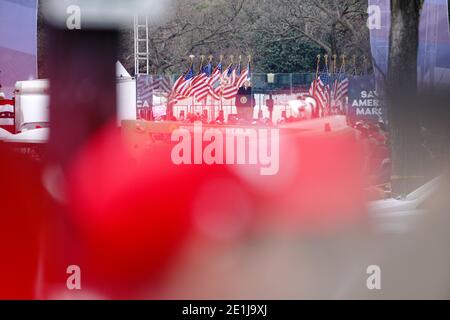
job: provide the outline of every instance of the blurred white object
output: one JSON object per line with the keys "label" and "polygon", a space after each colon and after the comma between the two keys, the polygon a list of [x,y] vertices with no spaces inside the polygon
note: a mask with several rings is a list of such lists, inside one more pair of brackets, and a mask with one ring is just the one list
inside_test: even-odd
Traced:
{"label": "blurred white object", "polygon": [[46,143],[48,139],[49,135],[49,128],[38,128],[40,129],[35,129],[26,131],[18,134],[11,134],[3,138],[0,137],[1,140],[6,143],[14,143],[33,144],[37,144]]}
{"label": "blurred white object", "polygon": [[131,78],[131,75],[129,73],[119,61],[117,61],[116,64],[116,77],[119,78]]}
{"label": "blurred white object", "polygon": [[47,80],[31,80],[29,81],[20,81],[16,83],[15,102],[15,128],[16,132],[22,132],[38,128],[49,127],[49,98],[48,94],[49,84]]}
{"label": "blurred white object", "polygon": [[296,118],[307,119],[312,119],[313,114],[313,110],[314,110],[316,106],[316,102],[314,98],[308,97],[305,98],[301,100],[292,100],[288,101],[292,116]]}
{"label": "blurred white object", "polygon": [[123,120],[136,120],[136,80],[133,78],[126,79],[118,79],[117,82],[117,118],[117,123],[120,127]]}
{"label": "blurred white object", "polygon": [[163,21],[168,8],[172,1],[170,0],[49,0],[42,2],[45,16],[48,22],[57,27],[64,29],[67,27],[67,20],[75,15],[79,17],[80,21],[81,29],[112,29],[127,25],[130,26],[135,15],[147,15],[154,24]]}
{"label": "blurred white object", "polygon": [[131,76],[119,61],[116,65],[116,69],[117,101],[117,122],[120,127],[122,121],[127,120],[136,120],[136,79]]}
{"label": "blurred white object", "polygon": [[390,232],[400,234],[411,231],[418,219],[425,211],[423,207],[432,194],[434,194],[438,189],[441,183],[441,177],[437,177],[406,196],[404,199],[390,199],[375,201],[369,205],[369,211],[376,224],[378,229],[383,232]]}
{"label": "blurred white object", "polygon": [[[15,99],[16,109],[15,116],[16,132],[24,132],[28,130],[32,130],[38,128],[45,128],[49,127],[49,104],[50,102],[48,93],[49,89],[49,80],[30,80],[28,81],[20,81],[16,83],[16,92]],[[136,81],[127,71],[120,62],[117,62],[116,67],[117,99],[117,121],[119,125],[124,120],[136,120]]]}
{"label": "blurred white object", "polygon": [[12,134],[8,131],[2,128],[0,128],[0,141],[2,141],[7,140],[10,136],[14,135]]}

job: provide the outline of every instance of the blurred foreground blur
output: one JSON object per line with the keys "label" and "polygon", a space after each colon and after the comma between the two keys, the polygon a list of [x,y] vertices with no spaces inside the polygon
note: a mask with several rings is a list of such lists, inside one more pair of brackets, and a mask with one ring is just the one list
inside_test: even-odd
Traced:
{"label": "blurred foreground blur", "polygon": [[[449,277],[448,232],[448,178],[445,174],[404,199],[369,202],[363,165],[364,149],[352,128],[335,133],[283,134],[280,143],[280,171],[278,175],[265,177],[252,167],[226,166],[174,166],[170,158],[172,145],[168,143],[147,144],[142,151],[136,152],[137,145],[129,143],[129,136],[108,125],[82,145],[66,170],[19,154],[2,144],[2,178],[3,211],[2,242],[9,258],[2,266],[2,298],[75,299],[105,298],[172,299],[247,299],[448,298]],[[68,291],[66,268],[70,265],[80,266],[82,290]],[[381,268],[381,290],[369,290],[367,268],[374,265]]]}
{"label": "blurred foreground blur", "polygon": [[[68,32],[57,17],[64,7],[50,5],[48,31],[49,83],[39,83],[39,88],[18,84],[15,99],[1,104],[10,107],[27,118],[26,96],[40,89],[49,95],[49,120],[22,122],[0,130],[0,299],[450,299],[450,203],[448,93],[424,92],[416,102],[421,113],[432,107],[437,111],[428,117],[418,114],[423,121],[417,157],[405,160],[422,168],[417,177],[394,177],[392,171],[390,130],[384,121],[352,121],[343,106],[320,107],[316,99],[317,72],[311,87],[281,108],[274,109],[277,92],[267,73],[268,98],[256,117],[250,85],[251,56],[247,58],[247,73],[237,91],[246,97],[227,111],[221,103],[217,115],[203,103],[201,113],[191,106],[175,115],[172,89],[167,99],[167,115],[138,118],[122,120],[117,79],[124,76],[116,71],[120,39],[117,27],[129,18],[112,9],[104,23],[95,23],[99,18],[98,6],[89,12],[86,30]],[[394,194],[390,184],[410,179],[418,186],[404,194]],[[193,57],[189,70],[178,80],[192,83]],[[268,158],[276,170],[267,175],[261,174],[268,166]],[[222,57],[215,76],[225,78],[221,71]],[[291,104],[297,106],[296,112],[286,113]],[[201,57],[200,77],[205,58]],[[232,163],[224,164],[231,153]],[[174,158],[187,160],[180,165]],[[165,6],[158,0],[158,11]],[[413,102],[405,98],[405,107]]]}

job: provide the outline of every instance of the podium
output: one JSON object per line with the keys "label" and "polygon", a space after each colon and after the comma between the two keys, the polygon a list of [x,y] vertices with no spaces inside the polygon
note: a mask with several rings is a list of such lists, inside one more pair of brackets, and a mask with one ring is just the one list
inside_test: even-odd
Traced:
{"label": "podium", "polygon": [[250,87],[244,88],[246,87],[241,87],[238,92],[236,96],[236,107],[239,118],[247,120],[252,120],[253,118],[253,112],[255,104],[255,100],[252,93],[252,88]]}

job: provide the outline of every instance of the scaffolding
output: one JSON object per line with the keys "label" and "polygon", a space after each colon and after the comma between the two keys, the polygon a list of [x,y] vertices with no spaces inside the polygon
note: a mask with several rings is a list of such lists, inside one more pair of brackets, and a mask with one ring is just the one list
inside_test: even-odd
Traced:
{"label": "scaffolding", "polygon": [[134,20],[134,46],[135,68],[135,75],[144,74],[148,75],[150,73],[149,58],[149,25],[148,16],[135,15]]}

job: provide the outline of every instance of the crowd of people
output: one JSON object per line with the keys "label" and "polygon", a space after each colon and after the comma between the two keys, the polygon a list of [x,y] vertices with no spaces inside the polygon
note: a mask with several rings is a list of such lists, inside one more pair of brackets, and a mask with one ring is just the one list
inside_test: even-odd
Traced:
{"label": "crowd of people", "polygon": [[388,129],[385,123],[381,121],[377,122],[365,121],[358,121],[352,126],[358,131],[360,140],[363,142],[365,159],[364,166],[369,178],[369,197],[373,199],[383,198],[390,193],[391,171],[391,163],[390,140]]}
{"label": "crowd of people", "polygon": [[[379,199],[390,195],[392,168],[391,159],[389,131],[386,124],[382,121],[359,121],[350,123],[353,128],[358,132],[359,139],[363,142],[365,159],[364,162],[365,171],[369,177],[369,197],[372,199]],[[306,118],[301,112],[297,115],[290,114],[290,116],[286,116],[286,111],[282,111],[278,120],[272,122],[272,114],[273,108],[269,107],[270,117],[264,117],[262,111],[259,112],[257,118],[253,118],[253,113],[254,105],[251,104],[243,106],[238,106],[236,114],[229,114],[225,120],[224,110],[220,111],[215,119],[210,120],[208,116],[208,110],[203,110],[203,113],[186,113],[182,110],[178,118],[172,116],[164,116],[156,121],[179,121],[187,123],[191,123],[199,121],[205,124],[220,125],[224,124],[237,125],[255,125],[266,126],[281,125],[284,123],[291,123],[305,120]],[[342,108],[330,111],[330,115],[346,115]]]}

